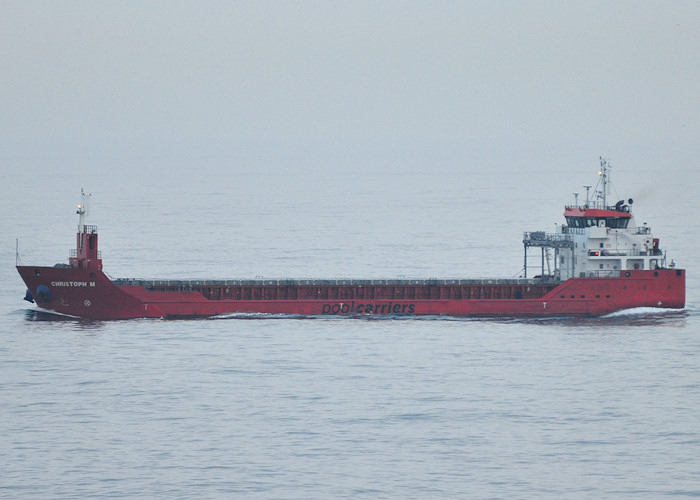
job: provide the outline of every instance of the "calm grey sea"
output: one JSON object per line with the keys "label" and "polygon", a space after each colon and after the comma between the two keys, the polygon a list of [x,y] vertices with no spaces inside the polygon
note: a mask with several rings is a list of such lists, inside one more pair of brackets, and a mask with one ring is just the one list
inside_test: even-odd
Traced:
{"label": "calm grey sea", "polygon": [[648,222],[678,265],[688,269],[688,309],[681,311],[636,310],[598,319],[529,320],[280,318],[234,317],[192,321],[141,320],[98,322],[51,317],[21,300],[26,289],[14,269],[16,237],[24,264],[64,262],[74,242],[80,187],[92,192],[90,223],[98,224],[105,269],[112,277],[176,278],[333,277],[514,277],[522,272],[522,231],[551,230],[582,185],[595,183],[597,163],[584,170],[541,164],[537,170],[492,164],[468,168],[457,164],[378,160],[361,168],[337,162],[285,163],[274,157],[250,157],[235,166],[198,164],[121,166],[76,164],[72,174],[51,177],[49,165],[18,165],[12,186],[3,187],[0,313],[0,498],[150,497],[161,498],[640,498],[700,496],[700,319],[697,253],[700,232],[696,200],[677,189],[683,180],[661,180],[652,172],[612,171],[620,198],[634,196],[638,222]]}

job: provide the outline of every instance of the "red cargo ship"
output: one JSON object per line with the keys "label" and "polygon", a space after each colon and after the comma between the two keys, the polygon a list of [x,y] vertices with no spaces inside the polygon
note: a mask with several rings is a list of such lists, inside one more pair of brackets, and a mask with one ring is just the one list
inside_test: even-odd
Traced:
{"label": "red cargo ship", "polygon": [[[565,207],[566,225],[559,226],[555,233],[529,232],[524,234],[524,279],[504,279],[272,280],[149,280],[111,279],[104,274],[98,246],[97,226],[85,224],[85,193],[78,209],[79,220],[76,249],[71,252],[68,264],[57,264],[52,267],[17,265],[17,269],[28,288],[25,299],[45,310],[72,316],[96,319],[118,319],[148,317],[182,318],[203,317],[240,313],[258,313],[276,315],[411,316],[424,315],[538,317],[557,316],[598,316],[625,309],[638,307],[681,308],[685,307],[685,271],[666,261],[666,256],[646,225],[637,226],[630,210],[632,199],[607,206],[609,164],[601,159],[600,180],[590,200],[588,186],[585,203]],[[541,266],[539,275],[527,279],[528,248],[540,248]]]}

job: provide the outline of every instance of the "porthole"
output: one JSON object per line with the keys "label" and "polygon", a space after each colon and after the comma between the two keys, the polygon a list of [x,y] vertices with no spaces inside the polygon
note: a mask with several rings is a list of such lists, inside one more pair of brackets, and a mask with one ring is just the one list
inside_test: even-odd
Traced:
{"label": "porthole", "polygon": [[628,277],[630,277],[631,274],[628,270],[626,273],[625,271],[625,276]]}
{"label": "porthole", "polygon": [[658,271],[655,271],[654,274],[655,277],[658,277],[659,275]]}

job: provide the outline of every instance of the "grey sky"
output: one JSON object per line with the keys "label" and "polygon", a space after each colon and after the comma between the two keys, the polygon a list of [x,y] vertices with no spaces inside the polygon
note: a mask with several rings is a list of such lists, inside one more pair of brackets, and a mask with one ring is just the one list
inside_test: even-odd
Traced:
{"label": "grey sky", "polygon": [[570,160],[589,165],[599,154],[696,172],[700,131],[700,2],[608,2],[160,2],[23,2],[2,2],[0,21],[1,151],[4,164],[47,160],[147,162],[152,158],[226,161],[243,152],[274,151],[292,155],[404,156],[422,159],[438,155],[467,158],[472,152],[503,158]]}

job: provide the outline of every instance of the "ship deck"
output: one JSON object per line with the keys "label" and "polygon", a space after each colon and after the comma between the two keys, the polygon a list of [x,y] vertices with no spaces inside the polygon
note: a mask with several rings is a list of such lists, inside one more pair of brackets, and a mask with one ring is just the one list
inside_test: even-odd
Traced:
{"label": "ship deck", "polygon": [[234,279],[216,280],[202,279],[180,280],[125,278],[112,279],[112,283],[118,286],[169,287],[232,286],[421,286],[462,285],[536,285],[544,284],[555,285],[561,281],[551,278],[485,279],[439,279],[435,278],[421,279]]}

